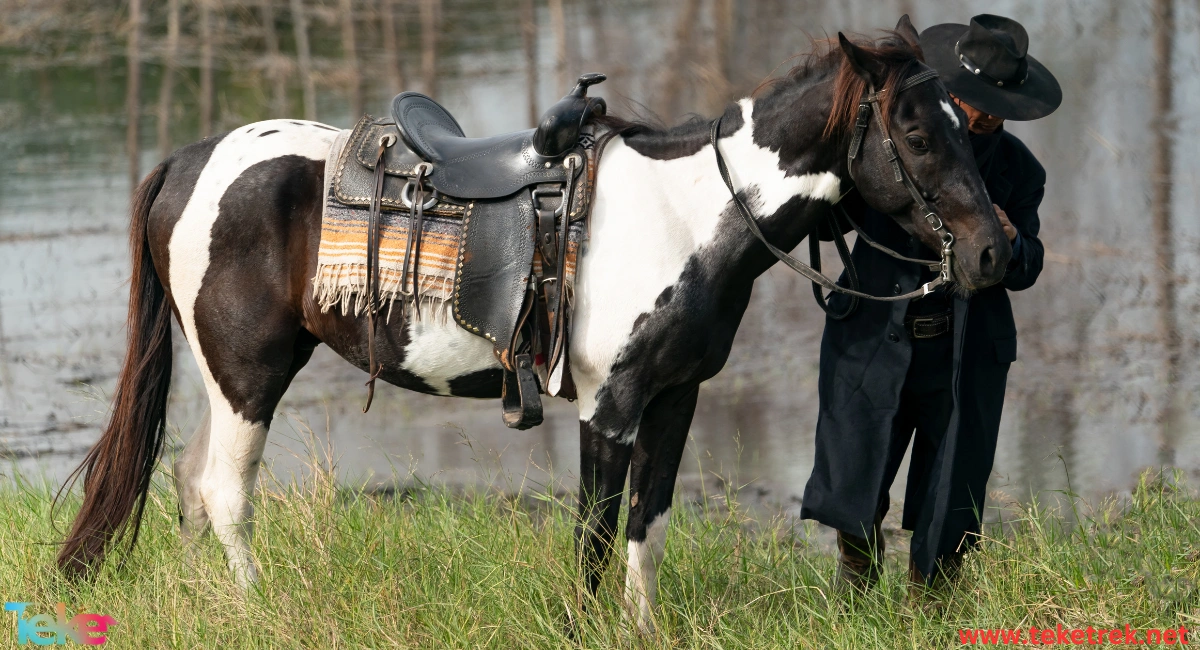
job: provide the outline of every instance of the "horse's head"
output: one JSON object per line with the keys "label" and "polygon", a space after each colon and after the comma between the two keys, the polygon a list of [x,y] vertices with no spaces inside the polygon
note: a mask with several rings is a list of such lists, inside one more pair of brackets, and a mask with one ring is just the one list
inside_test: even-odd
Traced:
{"label": "horse's head", "polygon": [[[935,228],[939,219],[953,236],[954,280],[968,292],[1000,282],[1012,253],[1010,247],[980,176],[968,136],[965,114],[954,104],[945,88],[936,78],[904,88],[906,80],[929,70],[922,62],[916,33],[905,16],[893,37],[876,44],[855,44],[839,32],[839,41],[844,58],[834,82],[834,99],[826,134],[840,132],[848,147],[859,118],[859,106],[871,87],[880,93],[876,114],[867,114],[868,125],[848,173],[868,206],[892,216],[905,230],[936,252],[942,249],[943,237]],[[913,186],[936,215],[932,219],[904,181],[898,180],[885,140],[890,139]]]}

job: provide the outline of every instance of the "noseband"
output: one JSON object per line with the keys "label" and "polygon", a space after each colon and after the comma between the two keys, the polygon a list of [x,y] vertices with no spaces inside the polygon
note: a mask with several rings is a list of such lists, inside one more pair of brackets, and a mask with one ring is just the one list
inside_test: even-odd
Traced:
{"label": "noseband", "polygon": [[[808,265],[768,242],[748,208],[733,186],[729,172],[718,146],[718,136],[722,117],[713,120],[710,130],[710,140],[715,152],[718,169],[748,229],[778,259],[813,283],[818,304],[834,319],[839,320],[848,316],[855,309],[858,298],[888,302],[907,300],[927,295],[939,287],[952,281],[952,247],[955,240],[939,216],[929,205],[913,182],[887,130],[880,106],[880,98],[884,91],[875,92],[872,83],[858,106],[857,118],[847,157],[848,172],[853,182],[853,164],[859,154],[873,112],[883,136],[883,146],[893,169],[895,181],[903,184],[920,210],[925,213],[924,219],[941,239],[942,245],[939,261],[906,257],[874,241],[838,206],[839,211],[865,243],[899,260],[920,264],[940,273],[933,280],[906,294],[890,296],[875,296],[858,291],[857,273],[850,260],[843,233],[836,223],[831,223],[832,231],[853,288],[843,287],[820,272],[819,243],[815,232],[809,236],[813,266]],[[821,288],[851,296],[852,301],[847,310],[839,314],[830,311],[821,292]],[[895,90],[896,94],[937,77],[937,71],[925,70],[908,78]]]}

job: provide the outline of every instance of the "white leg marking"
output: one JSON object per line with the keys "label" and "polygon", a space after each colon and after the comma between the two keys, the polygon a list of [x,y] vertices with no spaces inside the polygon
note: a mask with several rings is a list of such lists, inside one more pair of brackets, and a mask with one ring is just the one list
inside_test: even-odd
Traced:
{"label": "white leg marking", "polygon": [[267,435],[267,427],[263,422],[253,423],[236,414],[217,386],[209,386],[210,406],[212,410],[208,460],[201,483],[201,495],[215,534],[224,547],[229,568],[237,582],[244,588],[257,581],[257,570],[249,548],[253,532],[250,520],[253,515],[252,496]]}
{"label": "white leg marking", "polygon": [[450,395],[449,380],[472,372],[501,367],[493,352],[493,345],[485,339],[467,332],[450,320],[433,315],[420,320],[412,319],[409,325],[410,341],[406,347],[402,368],[421,378],[439,394]]}
{"label": "white leg marking", "polygon": [[944,112],[948,115],[953,126],[956,130],[960,128],[961,124],[953,106],[947,101],[943,100],[939,103]]}
{"label": "white leg marking", "polygon": [[652,618],[656,600],[657,584],[657,570],[664,557],[666,533],[670,515],[670,508],[659,515],[647,526],[646,539],[642,542],[629,541],[628,546],[628,564],[624,599],[627,614],[634,617],[635,624],[639,632],[646,634],[654,633]]}
{"label": "white leg marking", "polygon": [[[661,291],[677,282],[690,258],[712,241],[730,197],[719,175],[710,145],[692,155],[672,160],[657,160],[642,156],[619,139],[609,145],[598,173],[596,197],[591,220],[591,235],[583,255],[577,280],[571,339],[571,370],[579,393],[580,420],[589,421],[595,412],[597,394],[610,374],[611,366],[628,343],[636,317],[652,310]],[[744,126],[719,142],[735,187],[740,190],[753,185],[758,189],[758,214],[771,214],[796,195],[833,202],[839,198],[840,181],[831,171],[786,177],[778,154],[753,142],[752,100],[741,100]]]}
{"label": "white leg marking", "polygon": [[[292,120],[272,120],[242,127],[226,135],[215,147],[172,234],[169,246],[170,267],[168,279],[184,331],[203,377],[210,401],[211,423],[209,448],[200,491],[215,533],[224,545],[229,566],[238,582],[246,586],[257,578],[249,547],[250,531],[247,521],[253,513],[250,501],[266,436],[266,426],[262,423],[251,423],[235,413],[229,401],[221,392],[197,338],[195,304],[210,262],[211,231],[219,212],[219,203],[226,191],[241,174],[256,163],[287,155],[296,155],[323,162],[337,132],[314,128]],[[254,219],[256,214],[226,215],[226,218]],[[278,133],[261,135],[273,129]]]}

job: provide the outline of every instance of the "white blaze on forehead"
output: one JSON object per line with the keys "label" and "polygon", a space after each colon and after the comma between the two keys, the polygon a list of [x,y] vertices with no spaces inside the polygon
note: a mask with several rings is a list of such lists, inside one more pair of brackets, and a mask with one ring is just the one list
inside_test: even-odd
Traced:
{"label": "white blaze on forehead", "polygon": [[940,104],[942,108],[949,117],[953,125],[956,130],[960,128],[961,124],[953,106],[947,100],[942,100]]}
{"label": "white blaze on forehead", "polygon": [[[578,389],[580,420],[590,420],[596,409],[596,396],[620,353],[629,342],[634,323],[641,314],[653,312],[658,295],[678,281],[690,258],[712,241],[732,199],[717,170],[714,153],[708,144],[692,155],[670,160],[657,160],[641,155],[618,137],[605,150],[604,163],[599,167],[589,242],[580,261],[571,334],[571,370]],[[754,186],[757,191],[756,216],[770,215],[796,196],[833,202],[839,198],[840,180],[830,171],[787,176],[780,164],[779,154],[753,141],[753,101],[745,98],[740,103],[744,124],[734,133],[719,140],[735,189],[742,191]],[[637,431],[608,432],[628,443]]]}

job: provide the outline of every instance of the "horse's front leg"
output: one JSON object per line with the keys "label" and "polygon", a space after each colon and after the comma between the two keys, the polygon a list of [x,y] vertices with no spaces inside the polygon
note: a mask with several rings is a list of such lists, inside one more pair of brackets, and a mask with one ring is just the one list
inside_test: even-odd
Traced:
{"label": "horse's front leg", "polygon": [[632,454],[630,484],[630,512],[626,532],[628,540],[628,562],[624,600],[626,609],[640,632],[648,635],[654,631],[653,617],[656,597],[658,568],[664,557],[666,534],[676,477],[697,402],[698,384],[670,388],[660,393],[644,409]]}
{"label": "horse's front leg", "polygon": [[[627,474],[632,447],[631,437],[637,422],[635,413],[624,427],[601,427],[595,418],[580,421],[580,440],[581,452],[578,521],[576,529],[576,554],[580,575],[590,594],[596,594],[615,534],[621,502],[621,495]],[[583,607],[581,592],[579,605]]]}

